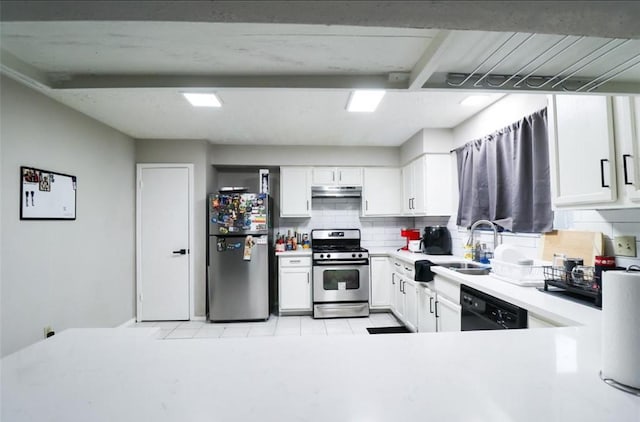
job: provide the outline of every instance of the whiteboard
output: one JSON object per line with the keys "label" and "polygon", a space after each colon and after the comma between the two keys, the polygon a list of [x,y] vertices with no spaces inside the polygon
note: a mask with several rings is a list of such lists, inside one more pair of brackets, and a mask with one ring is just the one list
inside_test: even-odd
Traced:
{"label": "whiteboard", "polygon": [[77,182],[76,177],[52,171],[22,166],[21,171],[21,216],[21,220],[34,219],[76,220],[76,196]]}

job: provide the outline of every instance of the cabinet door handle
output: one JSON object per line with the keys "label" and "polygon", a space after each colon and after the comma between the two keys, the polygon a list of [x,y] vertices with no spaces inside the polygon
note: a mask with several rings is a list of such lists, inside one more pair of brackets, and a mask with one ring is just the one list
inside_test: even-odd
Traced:
{"label": "cabinet door handle", "polygon": [[404,285],[405,287],[406,281],[403,281],[402,284],[403,288],[402,292],[403,290],[403,294],[406,294],[406,291]]}
{"label": "cabinet door handle", "polygon": [[306,208],[308,212],[309,209],[309,200],[307,200],[306,203]]}
{"label": "cabinet door handle", "polygon": [[400,263],[394,262],[394,265],[398,267],[402,266],[399,264]]}
{"label": "cabinet door handle", "polygon": [[601,180],[601,187],[605,188],[609,188],[611,187],[607,184],[605,184],[604,165],[605,162],[609,162],[609,160],[607,159],[602,159],[600,160]]}
{"label": "cabinet door handle", "polygon": [[302,261],[300,260],[290,260],[289,263],[299,263]]}
{"label": "cabinet door handle", "polygon": [[339,171],[339,180],[341,183],[342,179],[342,173],[343,172]]}
{"label": "cabinet door handle", "polygon": [[627,185],[633,185],[633,183],[628,181],[628,177],[627,158],[633,157],[629,154],[624,154],[623,156],[623,160],[624,180],[624,184]]}
{"label": "cabinet door handle", "polygon": [[335,181],[335,171],[332,171],[332,181],[336,182]]}
{"label": "cabinet door handle", "polygon": [[428,298],[430,299],[430,313],[434,313],[433,304],[433,297]]}
{"label": "cabinet door handle", "polygon": [[307,275],[307,283],[310,284],[310,277],[309,273],[305,274]]}
{"label": "cabinet door handle", "polygon": [[365,200],[365,210],[368,211],[368,200]]}
{"label": "cabinet door handle", "polygon": [[435,303],[435,314],[436,318],[439,318],[440,316],[438,313],[438,306],[439,302],[437,300]]}
{"label": "cabinet door handle", "polygon": [[391,279],[392,285],[395,285],[395,273],[392,273],[392,281]]}

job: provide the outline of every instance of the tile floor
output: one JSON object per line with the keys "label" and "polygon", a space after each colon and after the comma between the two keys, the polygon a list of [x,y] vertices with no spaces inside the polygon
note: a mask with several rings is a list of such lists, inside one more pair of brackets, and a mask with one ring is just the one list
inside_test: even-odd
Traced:
{"label": "tile floor", "polygon": [[129,328],[144,327],[160,327],[156,337],[163,339],[218,338],[268,336],[287,336],[368,335],[367,327],[380,327],[399,326],[403,325],[390,313],[374,313],[366,318],[320,319],[314,319],[309,316],[281,316],[271,315],[268,321],[258,322],[213,323],[202,321],[178,321],[144,322],[131,324]]}

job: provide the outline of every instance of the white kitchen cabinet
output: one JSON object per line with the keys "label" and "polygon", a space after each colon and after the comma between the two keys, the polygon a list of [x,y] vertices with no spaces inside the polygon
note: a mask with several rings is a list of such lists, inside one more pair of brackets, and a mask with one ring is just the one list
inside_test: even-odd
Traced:
{"label": "white kitchen cabinet", "polygon": [[451,157],[447,154],[425,154],[403,167],[402,176],[403,195],[402,200],[402,211],[404,215],[423,216],[435,216],[450,215],[452,208],[452,196]]}
{"label": "white kitchen cabinet", "polygon": [[278,290],[279,294],[279,310],[281,314],[306,314],[311,313],[312,309],[311,265],[311,257],[280,257],[279,259],[279,286]]}
{"label": "white kitchen cabinet", "polygon": [[280,217],[311,217],[311,167],[280,167]]}
{"label": "white kitchen cabinet", "polygon": [[386,257],[370,257],[370,278],[371,282],[370,289],[370,309],[389,309],[391,305],[393,291],[392,278],[392,272],[390,266],[389,259]]}
{"label": "white kitchen cabinet", "polygon": [[640,96],[587,96],[557,95],[550,97],[549,127],[551,182],[554,206],[562,208],[587,208],[594,209],[640,207]]}
{"label": "white kitchen cabinet", "polygon": [[428,216],[443,216],[452,214],[453,200],[452,160],[450,154],[429,154],[425,155],[426,163],[424,182],[425,201],[424,206],[424,214]]}
{"label": "white kitchen cabinet", "polygon": [[428,287],[423,285],[417,287],[418,293],[418,332],[437,332],[437,322],[435,312],[436,293]]}
{"label": "white kitchen cabinet", "polygon": [[402,199],[402,177],[400,168],[381,168],[364,168],[363,173],[363,184],[361,214],[363,216],[396,216],[402,213],[401,203]]}
{"label": "white kitchen cabinet", "polygon": [[616,147],[617,159],[618,163],[617,168],[618,172],[617,176],[619,189],[619,196],[618,203],[629,206],[636,207],[640,206],[640,96],[630,96],[626,97],[618,96],[614,98],[614,110]]}
{"label": "white kitchen cabinet", "polygon": [[404,284],[404,277],[395,272],[392,274],[393,280],[393,284],[395,285],[394,294],[394,306],[392,310],[396,316],[400,321],[404,321],[405,317],[405,306],[403,286]]}
{"label": "white kitchen cabinet", "polygon": [[312,184],[315,186],[339,185],[348,186],[362,186],[363,182],[362,177],[362,167],[314,167],[312,173]]}
{"label": "white kitchen cabinet", "polygon": [[415,206],[416,189],[414,181],[417,177],[413,174],[419,170],[416,169],[424,165],[424,161],[423,156],[405,165],[402,169],[402,213],[405,215],[416,215]]}
{"label": "white kitchen cabinet", "polygon": [[610,97],[587,95],[554,95],[550,97],[549,122],[550,160],[553,202],[556,207],[611,202],[616,200],[616,164],[612,102]]}
{"label": "white kitchen cabinet", "polygon": [[435,306],[437,326],[437,332],[461,331],[461,306],[444,297],[439,296],[438,294]]}
{"label": "white kitchen cabinet", "polygon": [[402,290],[404,281],[403,268],[402,263],[398,260],[394,259],[391,260],[392,294],[392,311],[400,321],[404,320],[404,295]]}
{"label": "white kitchen cabinet", "polygon": [[530,314],[528,314],[528,319],[527,324],[529,329],[540,328],[547,328],[556,327],[553,324],[545,320],[538,318],[535,317]]}
{"label": "white kitchen cabinet", "polygon": [[393,302],[391,308],[392,311],[401,322],[411,331],[417,331],[418,321],[417,285],[413,280],[413,264],[407,263],[393,258],[391,267],[392,275],[392,298]]}
{"label": "white kitchen cabinet", "polygon": [[405,276],[403,285],[404,305],[404,322],[406,327],[411,331],[416,332],[418,324],[418,302],[417,287],[415,282]]}

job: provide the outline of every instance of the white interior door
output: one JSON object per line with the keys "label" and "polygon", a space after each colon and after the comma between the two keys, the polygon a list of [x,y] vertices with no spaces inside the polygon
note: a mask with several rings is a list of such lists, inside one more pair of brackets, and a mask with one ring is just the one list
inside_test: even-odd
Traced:
{"label": "white interior door", "polygon": [[190,316],[190,270],[192,266],[190,250],[190,219],[191,215],[190,207],[192,167],[188,165],[160,165],[138,164],[137,201],[137,289],[137,317],[138,321],[163,320],[188,320]]}

